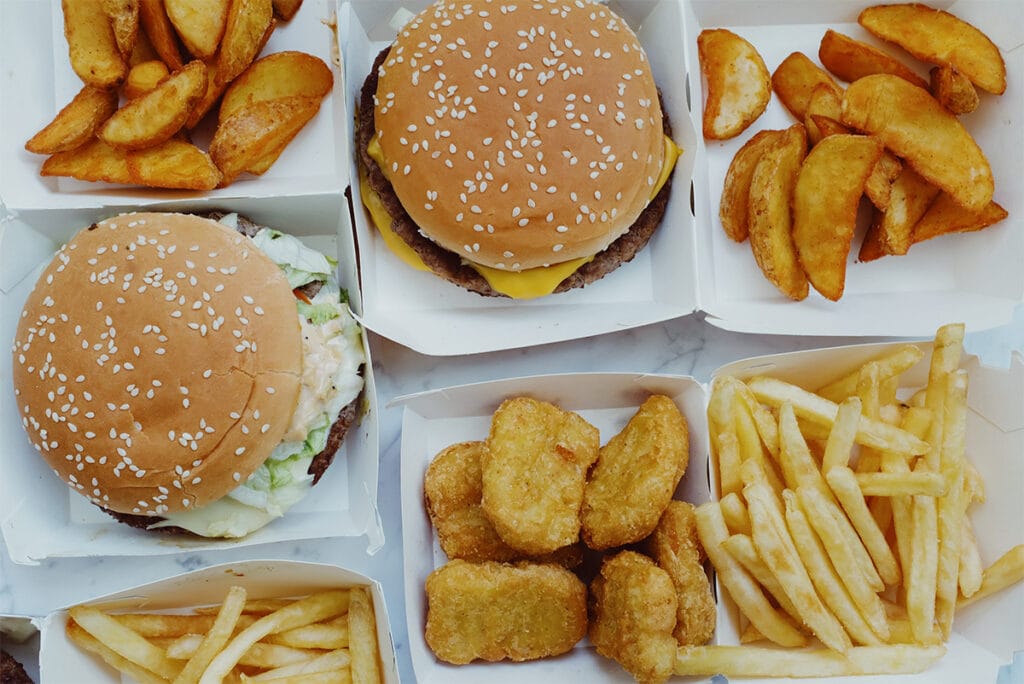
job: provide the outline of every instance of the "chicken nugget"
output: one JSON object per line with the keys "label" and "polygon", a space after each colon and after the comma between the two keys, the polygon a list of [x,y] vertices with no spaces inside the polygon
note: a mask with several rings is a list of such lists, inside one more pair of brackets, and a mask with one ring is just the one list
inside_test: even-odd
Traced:
{"label": "chicken nugget", "polygon": [[675,500],[670,502],[653,533],[645,540],[644,550],[652,556],[657,564],[670,575],[677,597],[677,619],[673,634],[680,645],[703,645],[713,636],[716,624],[716,607],[709,580],[702,565],[703,549],[698,538],[693,504]]}
{"label": "chicken nugget", "polygon": [[580,511],[587,471],[597,458],[599,449],[598,429],[574,413],[565,411],[551,404],[526,397],[518,397],[504,401],[494,415],[482,459],[482,508],[501,538],[512,547],[531,555],[545,554],[578,541],[580,526]]}
{"label": "chicken nugget", "polygon": [[624,551],[610,557],[605,557],[599,574],[591,584],[590,639],[600,654],[617,661],[640,682],[663,682],[672,674],[678,644],[672,634],[676,622],[677,602],[676,593],[669,575],[646,556],[632,551]]}
{"label": "chicken nugget", "polygon": [[462,559],[477,562],[490,560],[499,562],[530,559],[539,562],[554,562],[571,569],[582,562],[582,547],[578,544],[565,547],[539,557],[530,557],[506,544],[499,536],[481,508],[482,484],[480,459],[486,445],[481,441],[455,443],[444,449],[433,459],[424,476],[424,497],[427,513],[437,532],[440,546],[449,559]]}
{"label": "chicken nugget", "polygon": [[653,531],[688,465],[688,433],[686,421],[674,402],[666,396],[654,395],[647,399],[625,427],[603,447],[585,488],[581,513],[583,540],[591,549],[601,550],[640,541]]}
{"label": "chicken nugget", "polygon": [[430,574],[426,581],[427,615],[425,638],[429,647],[440,660],[455,664],[465,664],[477,659],[489,661],[509,660],[519,661],[536,659],[567,652],[587,634],[586,587],[573,573],[558,565],[521,562],[514,565],[494,562],[473,563],[454,559]]}

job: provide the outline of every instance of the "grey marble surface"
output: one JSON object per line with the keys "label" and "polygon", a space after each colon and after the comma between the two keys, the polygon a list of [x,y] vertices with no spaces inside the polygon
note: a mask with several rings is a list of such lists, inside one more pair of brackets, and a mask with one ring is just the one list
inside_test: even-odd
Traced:
{"label": "grey marble surface", "polygon": [[[0,613],[39,616],[69,604],[208,565],[251,558],[294,559],[338,564],[366,574],[383,583],[402,681],[415,682],[409,655],[403,592],[401,509],[399,477],[401,409],[386,407],[397,396],[456,384],[541,373],[588,371],[637,371],[689,375],[706,382],[716,367],[744,357],[872,341],[876,339],[746,335],[719,330],[696,315],[659,324],[597,337],[525,349],[454,358],[425,357],[381,337],[372,336],[371,343],[380,407],[380,480],[378,503],[387,541],[382,550],[367,556],[365,539],[323,540],[273,544],[226,551],[137,558],[69,558],[48,560],[37,566],[13,565],[6,553],[0,555]],[[1006,367],[1013,352],[1024,353],[1024,306],[1020,306],[1011,324],[992,330],[969,333],[965,344],[969,352],[980,356],[985,364]]]}

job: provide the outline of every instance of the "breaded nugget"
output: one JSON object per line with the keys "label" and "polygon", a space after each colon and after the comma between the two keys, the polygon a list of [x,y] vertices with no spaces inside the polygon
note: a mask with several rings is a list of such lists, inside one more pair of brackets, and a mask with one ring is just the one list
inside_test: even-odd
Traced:
{"label": "breaded nugget", "polygon": [[579,536],[580,512],[587,471],[597,458],[599,449],[599,432],[576,413],[564,411],[552,404],[525,397],[518,397],[504,401],[494,414],[482,461],[482,508],[501,538],[512,547],[528,554],[540,555],[576,542]]}
{"label": "breaded nugget", "polygon": [[603,447],[585,488],[581,513],[583,540],[590,548],[601,550],[639,541],[651,533],[672,496],[688,464],[688,433],[686,420],[670,398],[655,394],[646,400],[624,428]]}
{"label": "breaded nugget", "polygon": [[506,659],[520,662],[568,652],[587,632],[586,587],[573,573],[557,565],[522,562],[514,565],[494,562],[474,563],[454,559],[434,572],[426,579],[427,615],[425,637],[427,644],[439,659],[454,664],[465,664],[477,659],[496,661]]}
{"label": "breaded nugget", "polygon": [[673,500],[667,507],[654,531],[645,542],[645,549],[671,578],[677,595],[677,620],[673,634],[679,644],[688,645],[704,644],[713,636],[716,624],[716,607],[709,579],[702,566],[703,550],[697,534],[693,504]]}
{"label": "breaded nugget", "polygon": [[668,574],[647,557],[632,551],[624,551],[610,557],[605,557],[600,572],[591,585],[590,639],[600,654],[617,661],[640,682],[664,682],[672,673],[678,644],[672,634],[676,620],[677,604],[676,593]]}
{"label": "breaded nugget", "polygon": [[424,476],[424,495],[426,510],[438,535],[440,546],[449,559],[457,558],[476,562],[485,561],[509,561],[529,558],[538,562],[554,562],[571,569],[582,563],[582,549],[580,544],[565,547],[539,557],[530,558],[502,541],[481,508],[482,486],[480,458],[485,446],[482,441],[456,443],[444,449],[433,459]]}

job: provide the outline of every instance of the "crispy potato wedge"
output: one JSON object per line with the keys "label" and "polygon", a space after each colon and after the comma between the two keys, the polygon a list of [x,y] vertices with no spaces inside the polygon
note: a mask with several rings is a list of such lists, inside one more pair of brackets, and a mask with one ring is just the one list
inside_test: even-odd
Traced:
{"label": "crispy potato wedge", "polygon": [[139,63],[131,68],[124,85],[124,94],[127,99],[134,99],[151,91],[156,88],[160,81],[169,75],[169,71],[165,63],[159,59]]}
{"label": "crispy potato wedge", "polygon": [[887,208],[890,202],[892,185],[896,178],[901,174],[902,164],[899,159],[887,151],[883,151],[883,153],[873,168],[865,184],[864,192],[875,207],[883,210]]}
{"label": "crispy potato wedge", "polygon": [[302,4],[302,0],[272,0],[274,13],[284,21],[289,21],[297,12]]}
{"label": "crispy potato wedge", "polygon": [[819,60],[826,69],[844,81],[851,82],[868,75],[879,73],[886,73],[898,76],[922,88],[928,87],[926,81],[919,76],[903,63],[875,47],[830,29],[824,34],[819,47]]}
{"label": "crispy potato wedge", "polygon": [[128,150],[153,146],[169,139],[182,128],[191,110],[206,91],[206,70],[202,61],[194,60],[162,81],[154,90],[131,101],[111,116],[100,130],[99,137],[112,146]]}
{"label": "crispy potato wedge", "polygon": [[748,205],[751,179],[757,164],[765,152],[773,146],[782,135],[784,131],[772,130],[765,130],[757,133],[741,147],[734,157],[727,172],[721,197],[719,214],[724,231],[729,238],[737,242],[745,242],[748,236]]}
{"label": "crispy potato wedge", "polygon": [[829,127],[824,132],[815,121],[816,117],[823,116],[834,122],[839,126],[838,121],[841,114],[842,93],[826,84],[817,84],[812,90],[807,105],[804,123],[807,131],[809,145],[817,144],[821,139],[827,135],[840,132]]}
{"label": "crispy potato wedge", "polygon": [[803,300],[808,294],[808,280],[798,260],[792,236],[790,204],[798,173],[806,152],[806,134],[803,124],[795,124],[784,132],[771,149],[765,151],[755,168],[751,179],[748,204],[748,222],[751,247],[756,261],[767,279],[792,300]]}
{"label": "crispy potato wedge", "polygon": [[801,263],[811,284],[826,298],[836,302],[843,294],[847,259],[856,224],[857,209],[866,179],[882,154],[882,144],[874,138],[854,135],[834,135],[826,138],[813,148],[804,161],[796,181],[792,204],[793,240]]}
{"label": "crispy potato wedge", "polygon": [[123,58],[127,59],[132,55],[137,37],[139,22],[139,0],[101,0],[104,11],[109,18],[113,29],[116,44]]}
{"label": "crispy potato wedge", "polygon": [[96,138],[79,147],[65,152],[58,152],[44,161],[40,172],[40,176],[55,176],[70,177],[87,181],[100,181],[114,183],[129,184],[133,182],[127,163],[126,152],[113,148]]}
{"label": "crispy potato wedge", "polygon": [[257,103],[238,112],[218,126],[210,146],[210,155],[224,175],[223,183],[228,184],[244,171],[288,143],[317,112],[320,105],[320,99],[301,96],[293,96]]}
{"label": "crispy potato wedge", "polygon": [[221,173],[208,155],[190,143],[177,139],[171,139],[152,147],[128,152],[127,163],[132,182],[151,187],[208,190],[216,188],[221,179]]}
{"label": "crispy potato wedge", "polygon": [[333,76],[329,67],[317,57],[299,51],[286,51],[266,56],[256,61],[231,83],[224,94],[219,113],[219,121],[224,121],[245,106],[257,102],[291,96],[302,96],[322,98],[330,92],[333,85]]}
{"label": "crispy potato wedge", "polygon": [[925,62],[954,67],[979,87],[994,94],[1002,94],[1006,87],[1006,67],[999,50],[986,35],[975,27],[947,12],[917,3],[870,6],[859,14],[858,21],[865,29],[882,39],[898,45],[917,58]]}
{"label": "crispy potato wedge", "polygon": [[196,58],[206,59],[214,55],[224,33],[230,0],[164,0],[164,7],[168,18],[188,51]]}
{"label": "crispy potato wedge", "polygon": [[215,60],[205,62],[207,77],[207,86],[203,95],[193,108],[186,121],[185,128],[191,130],[197,126],[220,99],[228,84],[217,81],[216,74],[217,65]]}
{"label": "crispy potato wedge", "polygon": [[762,58],[753,45],[743,38],[725,29],[704,29],[698,37],[698,46],[701,68],[707,83],[707,97],[703,114],[703,135],[709,139],[729,139],[739,134],[763,113],[769,101],[771,93],[769,72]]}
{"label": "crispy potato wedge", "polygon": [[140,13],[140,24],[136,33],[136,38],[132,52],[128,59],[128,65],[131,67],[143,62],[163,59],[157,52],[141,24],[141,10]]}
{"label": "crispy potato wedge", "polygon": [[233,0],[230,5],[220,49],[217,55],[217,71],[216,78],[222,83],[229,83],[246,69],[253,61],[262,45],[262,40],[273,21],[273,13],[271,0]]}
{"label": "crispy potato wedge", "polygon": [[830,135],[843,134],[850,133],[849,129],[838,121],[829,117],[815,114],[808,116],[817,128],[820,136],[819,140]]}
{"label": "crispy potato wedge", "polygon": [[139,0],[140,22],[153,48],[171,71],[178,70],[184,65],[175,31],[166,13],[163,0]]}
{"label": "crispy potato wedge", "polygon": [[808,104],[815,87],[821,84],[831,87],[841,97],[843,91],[827,72],[820,68],[801,52],[794,52],[781,62],[771,77],[772,87],[784,105],[798,121],[805,121]]}
{"label": "crispy potato wedge", "polygon": [[871,262],[887,255],[882,242],[881,223],[883,212],[876,210],[873,211],[872,222],[865,233],[858,253],[857,260],[862,263]]}
{"label": "crispy potato wedge", "polygon": [[991,201],[994,188],[994,181],[990,165],[981,149],[960,122],[925,91],[898,77],[886,74],[878,74],[862,78],[849,86],[844,97],[841,123],[875,136],[889,149],[917,171],[923,177],[952,196],[957,202],[970,209],[979,210]]}
{"label": "crispy potato wedge", "polygon": [[913,240],[914,244],[945,234],[971,232],[983,229],[1006,218],[1009,212],[993,200],[980,211],[970,211],[957,204],[947,193],[940,193],[913,228]]}
{"label": "crispy potato wedge", "polygon": [[74,149],[84,144],[93,137],[96,131],[117,109],[118,96],[116,91],[101,89],[87,84],[57,115],[50,123],[26,142],[25,149],[36,154],[51,154]]}
{"label": "crispy potato wedge", "polygon": [[980,103],[980,99],[974,86],[969,80],[953,67],[946,65],[932,67],[930,71],[930,83],[929,90],[942,106],[955,115],[970,113],[977,109]]}
{"label": "crispy potato wedge", "polygon": [[84,2],[80,0],[62,0],[64,23],[64,32],[68,45],[71,65],[76,74],[87,84],[100,88],[115,88],[123,81],[127,72],[127,66],[118,46],[110,20],[100,3],[94,1]]}
{"label": "crispy potato wedge", "polygon": [[905,166],[892,185],[889,204],[884,213],[876,214],[875,221],[878,225],[878,236],[884,254],[902,255],[906,253],[912,244],[914,227],[922,217],[941,191],[919,175],[912,169]]}

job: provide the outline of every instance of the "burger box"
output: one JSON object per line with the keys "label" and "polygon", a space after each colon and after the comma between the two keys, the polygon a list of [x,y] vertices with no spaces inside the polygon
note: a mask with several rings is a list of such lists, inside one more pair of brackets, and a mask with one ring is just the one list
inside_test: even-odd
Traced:
{"label": "burger box", "polygon": [[[13,562],[33,565],[46,558],[88,556],[134,556],[227,548],[298,539],[366,536],[369,553],[383,545],[383,534],[377,511],[378,437],[376,394],[367,335],[362,336],[367,361],[363,369],[365,384],[358,423],[349,430],[333,463],[310,493],[284,516],[243,539],[206,539],[184,534],[145,532],[118,523],[63,484],[32,448],[22,429],[11,385],[12,358],[5,350],[0,361],[0,428],[4,437],[0,449],[0,528]],[[0,210],[0,335],[6,350],[13,339],[23,303],[59,244],[92,222],[137,208],[132,204],[88,208],[9,211]],[[357,314],[360,306],[352,237],[343,216],[348,213],[340,194],[304,196],[185,200],[149,205],[147,211],[236,211],[261,224],[287,231],[320,251],[338,257],[339,283],[350,293],[350,305]]]}
{"label": "burger box", "polygon": [[[946,7],[985,30],[1001,48],[1010,76],[1005,96],[982,95],[979,110],[961,119],[988,155],[996,180],[996,200],[1009,211],[1009,219],[978,234],[949,236],[915,246],[908,256],[861,264],[854,260],[868,216],[865,210],[850,259],[844,298],[834,304],[814,292],[803,302],[791,302],[761,275],[747,246],[726,239],[718,219],[718,203],[725,172],[736,150],[759,129],[789,127],[794,121],[775,96],[764,113],[744,134],[728,142],[704,141],[700,134],[704,92],[695,39],[703,28],[727,27],[752,41],[772,71],[788,53],[799,49],[815,60],[820,39],[828,27],[878,45],[856,22],[857,13],[872,2],[797,0],[754,2],[743,0],[612,0],[608,4],[631,24],[644,44],[673,126],[673,138],[685,150],[675,171],[672,196],[662,225],[635,260],[583,289],[526,301],[481,297],[405,265],[386,248],[361,206],[354,155],[349,159],[354,223],[360,254],[360,274],[365,299],[364,322],[374,331],[428,355],[468,354],[573,339],[637,326],[702,311],[710,324],[730,330],[755,333],[860,336],[928,336],[946,319],[964,320],[973,331],[1007,323],[1024,292],[1024,201],[1020,151],[1024,146],[1022,79],[1024,6],[1015,0],[939,0],[930,4]],[[344,63],[345,106],[353,107],[373,60],[411,15],[428,4],[427,0],[347,0],[341,4],[338,23]],[[901,54],[919,73],[927,75],[927,66]],[[353,140],[352,113],[345,117],[348,138]]]}
{"label": "burger box", "polygon": [[[45,156],[28,153],[22,145],[48,122],[83,86],[70,65],[60,0],[0,1],[0,64],[5,65],[0,83],[0,100],[8,104],[0,109],[0,193],[10,208],[49,208],[141,204],[185,197],[231,198],[241,196],[273,196],[336,193],[347,184],[347,142],[344,136],[342,92],[334,58],[334,31],[322,21],[332,16],[335,8],[333,0],[307,0],[291,21],[278,23],[261,56],[286,50],[299,50],[319,57],[335,72],[335,92],[323,100],[319,113],[300,131],[272,167],[261,178],[244,174],[227,187],[210,191],[159,190],[79,181],[68,178],[43,178],[38,174]],[[193,131],[193,141],[205,150],[215,127],[209,122]]]}
{"label": "burger box", "polygon": [[42,619],[13,615],[0,615],[0,647],[19,662],[33,681],[39,681],[39,652],[40,642],[39,631],[42,623]]}
{"label": "burger box", "polygon": [[[423,640],[427,609],[424,588],[426,577],[448,560],[439,546],[423,504],[423,481],[425,469],[437,453],[452,443],[486,438],[493,412],[506,397],[528,395],[576,412],[600,429],[602,445],[622,428],[643,400],[653,392],[670,396],[688,419],[690,447],[689,467],[674,496],[698,505],[718,497],[715,469],[708,461],[709,443],[706,413],[708,387],[687,376],[619,373],[575,373],[524,377],[440,389],[396,398],[392,404],[403,407],[401,450],[402,509],[406,612],[411,658],[418,682],[541,681],[633,681],[619,665],[596,654],[586,639],[563,656],[521,663],[501,662],[451,666],[436,659]],[[1019,494],[1024,488],[1024,357],[1016,354],[1009,370],[982,366],[976,357],[965,355],[963,365],[970,373],[967,452],[985,479],[987,501],[973,506],[971,513],[983,561],[987,566],[1016,544],[1024,543],[1024,501]],[[958,612],[946,655],[939,664],[921,675],[817,680],[839,684],[844,681],[940,683],[995,682],[998,668],[1011,660],[1015,651],[1024,651],[1024,585],[1020,584]],[[815,389],[896,345],[872,344],[750,358],[717,369],[712,376],[731,374],[743,378],[764,373]],[[738,644],[742,623],[730,599],[718,586],[718,625],[713,644]],[[926,358],[905,375],[910,385],[924,385],[931,343],[920,343]]]}
{"label": "burger box", "polygon": [[[399,681],[389,620],[383,592],[379,583],[359,573],[335,565],[279,560],[253,560],[222,564],[186,573],[82,602],[109,611],[187,613],[188,608],[222,603],[231,586],[243,586],[249,599],[292,596],[299,597],[315,592],[346,587],[367,587],[372,595],[383,680],[387,684],[395,684]],[[46,616],[42,621],[39,655],[41,684],[55,684],[65,682],[135,682],[133,678],[118,673],[78,647],[67,638],[65,631],[68,615],[66,608]]]}

